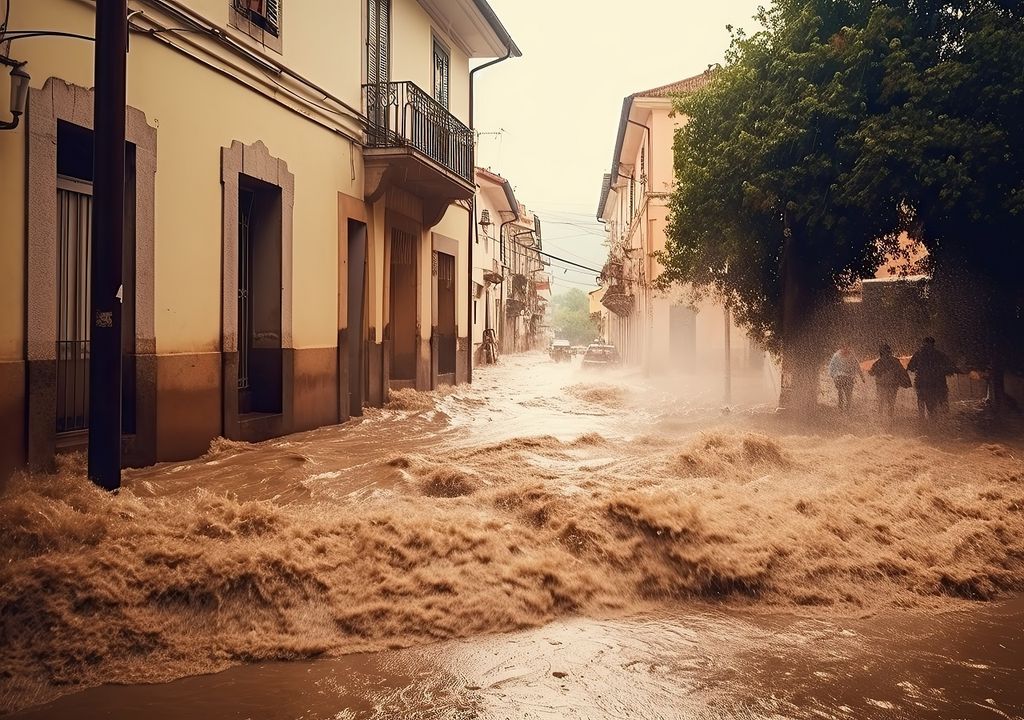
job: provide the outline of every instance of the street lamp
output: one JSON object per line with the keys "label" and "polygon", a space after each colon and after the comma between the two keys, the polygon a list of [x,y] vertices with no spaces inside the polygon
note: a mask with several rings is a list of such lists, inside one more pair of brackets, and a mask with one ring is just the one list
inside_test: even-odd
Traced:
{"label": "street lamp", "polygon": [[30,75],[22,69],[25,62],[12,61],[8,58],[0,57],[0,64],[10,65],[12,69],[10,73],[11,83],[10,108],[12,120],[8,121],[0,121],[0,130],[14,129],[18,126],[21,116],[25,110],[30,79]]}

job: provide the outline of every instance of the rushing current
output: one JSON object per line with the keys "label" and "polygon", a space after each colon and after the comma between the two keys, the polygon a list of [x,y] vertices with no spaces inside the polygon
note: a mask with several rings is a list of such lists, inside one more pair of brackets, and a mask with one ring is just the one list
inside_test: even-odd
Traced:
{"label": "rushing current", "polygon": [[[923,433],[909,420],[883,432],[870,415],[873,400],[862,391],[854,417],[801,425],[775,417],[757,386],[736,388],[737,404],[724,413],[717,380],[656,381],[625,371],[590,374],[531,353],[476,370],[473,385],[433,393],[395,392],[389,406],[350,423],[253,445],[217,440],[202,459],[126,472],[121,493],[108,495],[83,480],[82,459],[70,455],[57,475],[15,477],[0,498],[0,710],[30,717],[132,717],[125,708],[144,708],[149,717],[423,718],[586,717],[1021,717],[1024,694],[1011,678],[1024,673],[1024,518],[1024,454],[1017,441],[982,439],[953,420],[938,432]],[[868,666],[876,669],[878,688],[854,678]],[[84,690],[107,683],[136,685],[176,680],[168,685]]]}

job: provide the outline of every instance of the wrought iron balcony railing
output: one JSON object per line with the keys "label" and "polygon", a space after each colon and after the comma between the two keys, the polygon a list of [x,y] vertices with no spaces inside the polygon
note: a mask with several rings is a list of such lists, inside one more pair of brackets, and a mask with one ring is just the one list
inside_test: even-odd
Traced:
{"label": "wrought iron balcony railing", "polygon": [[473,182],[473,132],[432,97],[411,81],[402,81],[364,85],[368,121],[368,148],[411,147],[468,182]]}

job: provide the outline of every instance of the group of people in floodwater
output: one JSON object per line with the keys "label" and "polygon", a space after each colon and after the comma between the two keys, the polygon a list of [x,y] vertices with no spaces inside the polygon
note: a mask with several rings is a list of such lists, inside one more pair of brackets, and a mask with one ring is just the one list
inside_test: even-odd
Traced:
{"label": "group of people in floodwater", "polygon": [[[869,367],[868,374],[875,378],[879,414],[891,421],[895,414],[896,400],[900,389],[913,387],[917,395],[919,417],[929,420],[948,409],[948,387],[946,378],[958,372],[956,366],[946,354],[936,348],[934,338],[927,336],[905,366],[901,360],[894,356],[892,349],[888,344],[882,344],[879,349],[879,357]],[[844,344],[833,355],[829,363],[828,371],[836,386],[839,410],[851,412],[853,391],[856,379],[866,382],[861,364],[848,345]]]}

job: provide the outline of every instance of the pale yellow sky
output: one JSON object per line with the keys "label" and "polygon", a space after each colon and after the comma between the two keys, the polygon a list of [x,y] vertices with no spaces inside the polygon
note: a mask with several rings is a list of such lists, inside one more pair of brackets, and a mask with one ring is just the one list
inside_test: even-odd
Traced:
{"label": "pale yellow sky", "polygon": [[[710,64],[721,61],[729,41],[727,23],[752,31],[758,0],[713,0],[709,2],[673,2],[666,0],[629,0],[624,2],[569,0],[488,0],[524,54],[477,74],[475,126],[482,134],[505,130],[499,135],[481,135],[477,161],[511,180],[518,198],[541,216],[548,251],[576,260],[583,258],[599,267],[604,251],[595,217],[603,172],[608,172],[623,98],[634,92],[668,83],[702,72]],[[563,280],[560,289],[593,283],[590,274],[559,273]]]}

